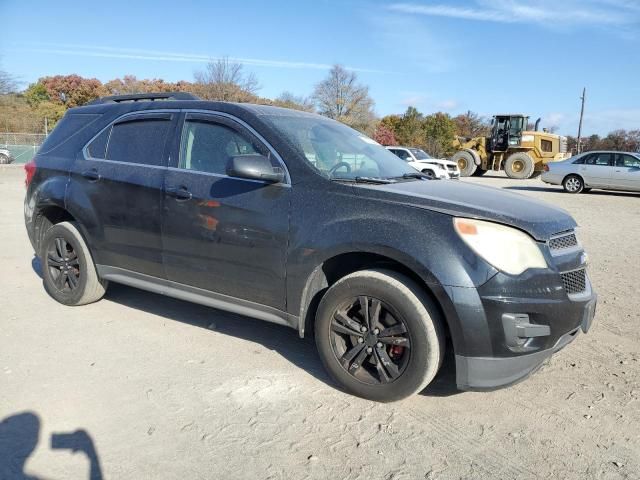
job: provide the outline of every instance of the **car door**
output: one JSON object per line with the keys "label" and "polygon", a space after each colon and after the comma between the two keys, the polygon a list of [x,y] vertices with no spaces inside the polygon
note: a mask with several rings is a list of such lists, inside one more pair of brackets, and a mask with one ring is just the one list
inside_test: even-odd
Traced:
{"label": "car door", "polygon": [[96,264],[124,269],[156,277],[163,278],[161,225],[164,175],[166,171],[168,151],[168,139],[175,128],[178,113],[164,112],[150,112],[125,115],[101,131],[82,151],[73,166],[67,196],[90,220],[84,221],[83,225],[91,239]]}
{"label": "car door", "polygon": [[613,166],[614,154],[607,152],[595,152],[590,154],[584,159],[584,163],[579,166],[579,172],[588,186],[607,186],[610,184],[613,171]]}
{"label": "car door", "polygon": [[273,151],[246,126],[227,116],[202,113],[186,113],[181,123],[181,136],[175,147],[172,162],[165,179],[165,208],[162,229],[164,251],[163,256],[168,280],[238,299],[247,300],[285,311],[285,262],[289,229],[290,187],[289,183],[273,184],[256,180],[233,178],[226,174],[226,167],[232,156],[258,153],[269,157],[280,166]]}
{"label": "car door", "polygon": [[624,153],[618,153],[616,156],[616,160],[612,175],[612,187],[628,190],[640,191],[640,157]]}

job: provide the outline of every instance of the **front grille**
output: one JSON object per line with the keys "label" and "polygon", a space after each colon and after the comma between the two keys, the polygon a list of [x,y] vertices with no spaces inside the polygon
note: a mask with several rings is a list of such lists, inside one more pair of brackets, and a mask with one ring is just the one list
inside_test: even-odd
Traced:
{"label": "front grille", "polygon": [[447,167],[449,171],[454,171],[454,173],[457,169],[458,168],[454,165],[447,165]]}
{"label": "front grille", "polygon": [[560,250],[574,247],[578,245],[577,237],[576,237],[575,233],[571,232],[564,235],[552,238],[549,241],[549,248],[552,250]]}
{"label": "front grille", "polygon": [[564,288],[567,294],[576,294],[584,292],[586,289],[586,271],[583,267],[583,269],[575,270],[570,272],[562,273],[561,276]]}

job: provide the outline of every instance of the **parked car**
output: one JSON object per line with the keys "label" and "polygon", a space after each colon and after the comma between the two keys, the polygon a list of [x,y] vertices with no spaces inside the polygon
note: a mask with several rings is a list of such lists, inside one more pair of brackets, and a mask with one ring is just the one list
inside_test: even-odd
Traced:
{"label": "parked car", "polygon": [[0,148],[0,164],[8,164],[13,163],[14,159],[10,151],[10,150],[4,148]]}
{"label": "parked car", "polygon": [[568,193],[574,193],[587,192],[593,188],[612,190],[640,191],[640,154],[628,152],[600,151],[593,151],[574,156],[564,161],[546,164],[541,179],[546,183],[563,186]]}
{"label": "parked car", "polygon": [[460,173],[457,163],[446,159],[435,159],[421,149],[408,147],[394,146],[385,147],[400,158],[404,160],[415,169],[423,173],[429,178],[448,179],[459,179]]}
{"label": "parked car", "polygon": [[513,193],[472,184],[429,180],[372,140],[342,124],[318,115],[268,106],[201,101],[185,93],[107,97],[68,111],[25,169],[27,188],[24,209],[28,237],[41,260],[44,290],[64,305],[84,305],[101,299],[111,281],[292,327],[302,336],[314,335],[320,358],[337,383],[348,392],[377,401],[398,400],[421,390],[432,381],[443,361],[446,347],[453,350],[458,388],[469,390],[490,390],[517,382],[536,370],[544,360],[589,329],[597,302],[586,268],[586,257],[575,235],[575,219],[557,207]]}

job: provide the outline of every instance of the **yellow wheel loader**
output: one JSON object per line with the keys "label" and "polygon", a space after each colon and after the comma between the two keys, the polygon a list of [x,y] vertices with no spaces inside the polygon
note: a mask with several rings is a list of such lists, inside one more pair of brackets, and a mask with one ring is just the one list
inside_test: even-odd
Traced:
{"label": "yellow wheel loader", "polygon": [[503,170],[510,178],[521,179],[529,178],[542,172],[545,163],[563,160],[572,156],[567,151],[567,138],[562,136],[538,130],[540,119],[537,120],[533,131],[526,130],[529,117],[521,114],[503,114],[493,116],[490,136],[486,137],[464,138],[459,137],[454,140],[454,146],[458,151],[452,156],[452,160],[457,162],[462,176],[481,175],[490,170]]}

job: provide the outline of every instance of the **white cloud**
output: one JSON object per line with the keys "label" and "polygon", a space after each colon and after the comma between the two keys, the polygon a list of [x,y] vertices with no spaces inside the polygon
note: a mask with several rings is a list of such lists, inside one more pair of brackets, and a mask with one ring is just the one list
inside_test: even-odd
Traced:
{"label": "white cloud", "polygon": [[[48,44],[44,46],[37,44],[25,44],[12,50],[17,51],[58,55],[66,55],[90,57],[177,62],[202,63],[218,60],[222,57],[201,54],[181,53],[136,49],[108,47],[104,46],[88,46],[69,44]],[[328,70],[332,68],[332,64],[248,58],[227,57],[231,61],[250,66],[283,68]],[[386,71],[373,69],[345,66],[349,70],[367,73],[393,73]]]}
{"label": "white cloud", "polygon": [[624,0],[570,0],[562,2],[555,0],[534,0],[526,2],[521,0],[475,0],[468,6],[428,3],[395,3],[388,6],[389,10],[400,13],[490,22],[511,23],[526,23],[552,27],[578,25],[610,25],[629,26],[640,22],[640,6],[635,2]]}

